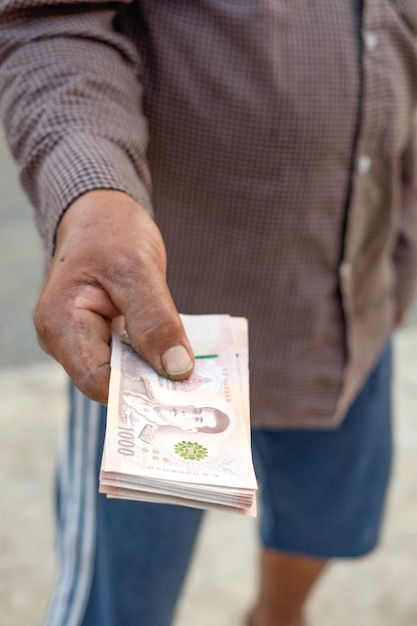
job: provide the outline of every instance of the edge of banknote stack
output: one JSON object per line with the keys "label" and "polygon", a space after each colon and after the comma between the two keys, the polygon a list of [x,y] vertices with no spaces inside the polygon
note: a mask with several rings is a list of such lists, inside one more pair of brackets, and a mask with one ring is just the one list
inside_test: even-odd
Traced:
{"label": "edge of banknote stack", "polygon": [[101,466],[99,491],[112,498],[173,504],[201,508],[234,511],[255,517],[257,484],[252,462],[250,436],[248,346],[247,319],[225,315],[180,316],[195,354],[195,369],[190,379],[181,382],[169,380],[156,374],[137,354],[130,345],[121,317],[113,321],[111,372],[105,439]]}

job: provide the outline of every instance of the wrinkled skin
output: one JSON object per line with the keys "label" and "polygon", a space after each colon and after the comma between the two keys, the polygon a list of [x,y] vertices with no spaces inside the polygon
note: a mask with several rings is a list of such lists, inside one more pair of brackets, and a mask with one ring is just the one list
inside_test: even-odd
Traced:
{"label": "wrinkled skin", "polygon": [[123,314],[130,341],[135,349],[158,373],[177,380],[189,378],[193,367],[192,351],[166,283],[166,256],[164,244],[158,228],[143,208],[127,195],[121,192],[109,190],[96,190],[83,195],[67,209],[58,228],[55,253],[33,318],[40,346],[59,361],[77,386],[87,397],[102,403],[107,403],[110,367],[111,318]]}

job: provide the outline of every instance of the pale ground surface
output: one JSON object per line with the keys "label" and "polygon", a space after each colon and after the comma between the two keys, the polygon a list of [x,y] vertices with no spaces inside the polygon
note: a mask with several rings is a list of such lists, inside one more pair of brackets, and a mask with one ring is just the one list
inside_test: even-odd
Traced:
{"label": "pale ground surface", "polygon": [[[31,315],[41,278],[42,258],[27,203],[17,188],[16,173],[0,141],[0,398],[0,612],[0,626],[41,626],[53,576],[53,473],[58,439],[63,427],[66,412],[65,381],[59,366],[49,361],[38,349],[31,326]],[[309,626],[417,626],[417,328],[414,324],[401,331],[396,337],[397,373],[395,386],[396,408],[396,463],[383,540],[378,550],[370,557],[352,562],[336,563],[323,578],[309,604]],[[240,626],[255,594],[256,584],[255,567],[257,558],[256,527],[252,521],[230,514],[209,514],[196,551],[195,560],[178,613],[175,626]]]}

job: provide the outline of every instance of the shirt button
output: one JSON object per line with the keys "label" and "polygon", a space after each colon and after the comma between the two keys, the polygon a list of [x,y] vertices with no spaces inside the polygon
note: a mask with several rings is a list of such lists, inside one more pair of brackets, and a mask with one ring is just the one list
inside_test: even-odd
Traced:
{"label": "shirt button", "polygon": [[370,169],[372,162],[371,158],[367,155],[362,155],[358,160],[358,165],[357,163],[359,173],[364,174],[368,173]]}
{"label": "shirt button", "polygon": [[367,31],[366,33],[365,31],[364,37],[365,45],[368,51],[372,52],[373,51],[377,48],[379,42],[378,37],[376,33],[371,31]]}
{"label": "shirt button", "polygon": [[350,277],[352,272],[351,264],[349,262],[345,261],[340,264],[339,269],[339,274],[342,279],[346,279]]}

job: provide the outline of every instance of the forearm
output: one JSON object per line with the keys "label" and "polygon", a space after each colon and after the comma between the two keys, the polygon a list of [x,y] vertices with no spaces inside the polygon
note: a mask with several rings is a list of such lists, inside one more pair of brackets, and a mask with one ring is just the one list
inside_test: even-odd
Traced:
{"label": "forearm", "polygon": [[39,228],[48,249],[52,250],[57,225],[64,211],[79,196],[93,189],[117,189],[129,194],[150,212],[149,189],[150,185],[145,156],[147,141],[146,123],[141,112],[141,86],[138,80],[139,59],[132,43],[112,30],[115,2],[71,3],[53,0],[47,6],[40,0],[15,1],[7,0],[0,5],[0,105],[6,133],[13,154],[20,165],[22,183],[36,209]]}

